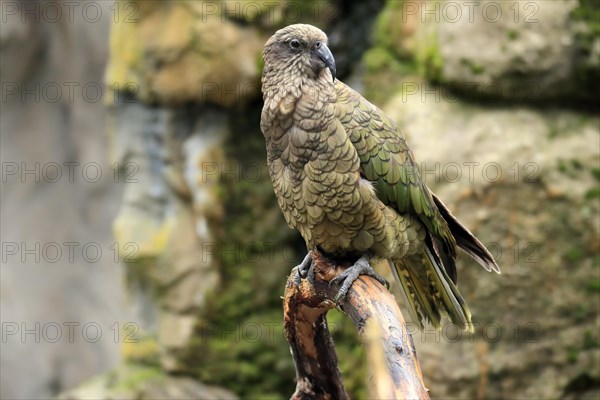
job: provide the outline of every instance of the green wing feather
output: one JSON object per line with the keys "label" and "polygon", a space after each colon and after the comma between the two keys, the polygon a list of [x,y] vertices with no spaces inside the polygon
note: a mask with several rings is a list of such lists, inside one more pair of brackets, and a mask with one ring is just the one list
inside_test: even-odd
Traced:
{"label": "green wing feather", "polygon": [[456,255],[456,242],[448,226],[421,177],[411,152],[403,136],[392,121],[378,108],[370,103],[359,94],[341,82],[336,81],[336,89],[338,97],[336,105],[336,115],[346,130],[359,156],[364,177],[372,182],[379,198],[383,203],[394,208],[400,213],[409,213],[418,217],[426,227],[432,237],[434,248],[442,260],[449,276],[456,282],[456,273],[454,262]]}

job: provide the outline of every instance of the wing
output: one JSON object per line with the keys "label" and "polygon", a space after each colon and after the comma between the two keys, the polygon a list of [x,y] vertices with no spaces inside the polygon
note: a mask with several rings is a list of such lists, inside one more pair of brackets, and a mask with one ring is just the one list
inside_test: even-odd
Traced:
{"label": "wing", "polygon": [[404,138],[393,122],[380,109],[373,105],[352,89],[341,82],[336,81],[336,89],[338,96],[336,107],[336,115],[346,130],[359,155],[363,176],[373,183],[379,199],[385,204],[394,208],[400,213],[409,213],[417,216],[427,228],[433,240],[433,246],[443,262],[452,280],[456,282],[456,273],[454,265],[454,259],[456,255],[456,242],[447,224],[434,201],[430,192],[421,177],[411,152]]}

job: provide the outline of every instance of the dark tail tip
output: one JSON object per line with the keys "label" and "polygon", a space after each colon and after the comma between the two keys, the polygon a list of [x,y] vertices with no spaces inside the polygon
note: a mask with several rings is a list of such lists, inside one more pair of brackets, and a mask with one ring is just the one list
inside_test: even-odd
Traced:
{"label": "dark tail tip", "polygon": [[500,269],[490,252],[487,249],[472,233],[454,217],[448,209],[436,195],[432,193],[432,196],[442,216],[446,221],[450,230],[456,241],[457,246],[468,254],[484,268],[488,271],[493,271],[499,274],[501,273]]}

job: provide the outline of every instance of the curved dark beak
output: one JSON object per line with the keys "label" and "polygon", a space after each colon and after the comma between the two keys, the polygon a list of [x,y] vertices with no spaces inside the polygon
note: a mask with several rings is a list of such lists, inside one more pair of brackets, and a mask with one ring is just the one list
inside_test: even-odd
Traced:
{"label": "curved dark beak", "polygon": [[336,66],[334,57],[330,50],[325,43],[320,43],[320,45],[315,49],[315,53],[319,58],[327,67],[330,71],[334,82],[336,78]]}

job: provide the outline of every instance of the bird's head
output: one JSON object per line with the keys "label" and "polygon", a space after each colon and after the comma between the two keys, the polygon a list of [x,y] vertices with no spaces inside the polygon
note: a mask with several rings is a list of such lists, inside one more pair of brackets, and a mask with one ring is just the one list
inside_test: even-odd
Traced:
{"label": "bird's head", "polygon": [[263,53],[265,65],[265,70],[274,70],[289,71],[296,74],[301,74],[313,79],[317,79],[329,71],[334,82],[336,74],[335,60],[327,45],[328,40],[325,33],[312,25],[304,24],[294,24],[278,30],[266,43]]}

